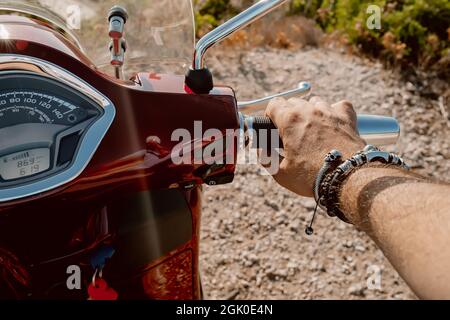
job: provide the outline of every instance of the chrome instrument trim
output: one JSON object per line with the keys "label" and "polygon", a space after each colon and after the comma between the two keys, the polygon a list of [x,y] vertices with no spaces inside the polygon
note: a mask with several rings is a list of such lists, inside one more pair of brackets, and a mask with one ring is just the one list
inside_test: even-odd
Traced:
{"label": "chrome instrument trim", "polygon": [[226,38],[236,31],[240,30],[285,3],[288,0],[261,0],[249,8],[218,27],[207,34],[198,41],[195,48],[193,67],[194,70],[199,70],[204,68],[204,57],[207,50],[213,46]]}
{"label": "chrome instrument trim", "polygon": [[297,88],[284,92],[252,101],[238,102],[238,107],[239,111],[244,112],[252,112],[260,110],[263,111],[268,105],[271,100],[275,98],[282,97],[287,99],[308,94],[311,90],[311,85],[307,82],[300,82]]}
{"label": "chrome instrument trim", "polygon": [[72,164],[64,170],[54,175],[41,180],[35,181],[19,186],[4,188],[0,188],[0,203],[19,199],[31,196],[51,190],[61,186],[77,178],[87,166],[115,118],[116,111],[114,106],[110,100],[90,85],[81,79],[67,71],[49,62],[39,59],[26,56],[6,54],[0,54],[0,76],[2,71],[24,71],[33,72],[38,75],[50,78],[74,89],[90,98],[100,106],[103,110],[103,114],[96,120],[92,124],[86,131],[80,142],[79,149]]}
{"label": "chrome instrument trim", "polygon": [[17,70],[33,72],[39,75],[49,77],[81,92],[103,107],[111,103],[109,100],[88,84],[76,76],[65,70],[49,62],[32,57],[20,55],[6,54],[0,54],[0,71],[6,71]]}

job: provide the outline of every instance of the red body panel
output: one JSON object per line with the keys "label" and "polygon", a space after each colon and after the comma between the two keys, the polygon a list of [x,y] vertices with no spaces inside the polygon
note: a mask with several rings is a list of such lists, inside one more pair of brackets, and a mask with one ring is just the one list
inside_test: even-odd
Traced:
{"label": "red body panel", "polygon": [[[184,92],[184,77],[141,73],[129,82],[117,80],[98,71],[79,49],[62,35],[45,25],[23,17],[0,16],[0,22],[9,35],[9,40],[0,40],[0,52],[30,56],[45,60],[66,69],[88,83],[110,99],[116,108],[116,118],[88,166],[80,176],[70,183],[46,193],[12,202],[0,204],[0,229],[10,230],[10,234],[2,234],[0,245],[22,269],[23,281],[14,280],[24,286],[15,290],[16,296],[31,295],[38,298],[61,297],[85,298],[88,284],[93,274],[88,260],[99,245],[111,243],[115,248],[121,226],[130,214],[125,207],[119,210],[121,200],[128,201],[139,193],[143,199],[138,211],[152,217],[144,221],[155,221],[154,233],[172,217],[171,209],[167,208],[168,216],[157,217],[158,213],[146,208],[158,203],[158,197],[153,197],[154,192],[170,189],[183,198],[190,215],[189,239],[174,248],[163,242],[171,242],[176,235],[155,235],[152,249],[157,255],[139,252],[147,247],[128,247],[124,244],[140,242],[128,233],[122,244],[104,270],[104,276],[119,293],[119,298],[182,299],[200,299],[198,267],[200,218],[201,214],[201,185],[207,175],[233,176],[235,164],[220,165],[212,172],[202,169],[206,164],[174,165],[169,154],[178,142],[171,140],[171,133],[178,128],[186,128],[194,134],[194,121],[203,121],[203,131],[213,127],[222,131],[239,128],[235,96],[230,88],[216,88],[211,95],[192,95]],[[66,267],[72,264],[81,265],[85,282],[81,291],[69,292],[65,289]],[[123,258],[131,261],[138,256],[149,257],[123,267],[120,262],[121,252],[136,250],[134,257]],[[235,157],[237,145],[216,156],[221,159],[228,151]],[[170,198],[165,206],[170,207]]]}

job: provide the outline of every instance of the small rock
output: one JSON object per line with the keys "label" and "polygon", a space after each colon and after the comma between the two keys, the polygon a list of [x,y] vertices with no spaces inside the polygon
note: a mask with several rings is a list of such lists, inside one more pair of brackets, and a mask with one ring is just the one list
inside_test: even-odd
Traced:
{"label": "small rock", "polygon": [[360,284],[354,284],[348,289],[348,293],[351,295],[360,297],[364,297],[365,295],[365,287]]}
{"label": "small rock", "polygon": [[294,231],[295,232],[299,232],[300,230],[301,224],[299,220],[295,220],[291,222],[289,226],[290,230]]}
{"label": "small rock", "polygon": [[314,210],[316,206],[316,203],[314,199],[305,199],[302,201],[302,205],[307,209],[310,210]]}
{"label": "small rock", "polygon": [[415,92],[417,90],[414,84],[410,82],[407,82],[406,85],[406,90],[410,91],[411,92]]}

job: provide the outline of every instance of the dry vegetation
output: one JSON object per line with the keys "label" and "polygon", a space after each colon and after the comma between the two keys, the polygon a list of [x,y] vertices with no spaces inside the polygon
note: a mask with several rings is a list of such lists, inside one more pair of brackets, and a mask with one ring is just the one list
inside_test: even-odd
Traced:
{"label": "dry vegetation", "polygon": [[[323,30],[334,39],[356,50],[356,51],[381,60],[389,67],[411,68],[434,72],[437,76],[448,80],[450,76],[450,2],[446,0],[323,0],[291,0],[286,11],[278,10],[274,18],[265,20],[265,24],[234,38],[239,43],[244,39],[258,45],[262,44],[277,47],[290,47],[299,42],[303,44],[316,44],[317,33],[311,31],[314,24]],[[211,0],[196,0],[196,19],[199,36],[250,5],[253,1]],[[366,22],[371,13],[366,12],[368,5],[378,5],[381,9],[381,29],[369,30],[366,26]],[[293,19],[296,15],[312,19],[308,24],[301,19]]]}

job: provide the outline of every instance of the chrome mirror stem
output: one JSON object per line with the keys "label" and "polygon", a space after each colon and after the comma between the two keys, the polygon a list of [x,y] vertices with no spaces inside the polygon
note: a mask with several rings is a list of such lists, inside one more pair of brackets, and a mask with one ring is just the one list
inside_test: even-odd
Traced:
{"label": "chrome mirror stem", "polygon": [[125,25],[128,19],[128,14],[126,10],[122,7],[118,6],[111,7],[108,17],[109,25],[109,35],[111,39],[109,49],[111,53],[111,64],[115,70],[115,75],[117,79],[123,79],[123,72],[122,68],[124,63],[125,57],[125,53],[127,49],[126,40],[124,39],[124,35]]}
{"label": "chrome mirror stem", "polygon": [[211,47],[220,42],[235,32],[243,28],[262,17],[286,2],[288,0],[261,0],[246,10],[226,22],[207,34],[197,42],[195,49],[193,65],[192,70],[200,70],[204,68],[204,57],[207,50]]}

